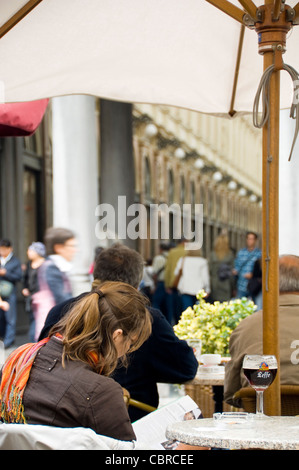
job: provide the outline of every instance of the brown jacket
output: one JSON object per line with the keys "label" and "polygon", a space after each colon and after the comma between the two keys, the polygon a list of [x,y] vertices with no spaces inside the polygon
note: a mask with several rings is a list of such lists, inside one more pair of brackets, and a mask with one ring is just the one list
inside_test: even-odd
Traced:
{"label": "brown jacket", "polygon": [[[234,393],[242,387],[248,386],[248,383],[242,371],[242,365],[244,354],[262,354],[262,312],[261,310],[242,320],[232,334],[230,340],[230,351],[231,359],[227,364],[225,370],[224,399],[226,402],[236,406],[241,404],[233,400]],[[295,385],[299,385],[299,294],[284,294],[279,297],[280,350],[280,376],[281,384]]]}
{"label": "brown jacket", "polygon": [[126,441],[136,439],[123,398],[122,387],[112,379],[95,373],[88,365],[80,361],[66,361],[65,368],[62,367],[61,359],[62,355],[62,342],[56,338],[51,338],[49,342],[41,349],[31,370],[29,380],[25,389],[23,399],[24,411],[28,424],[40,424],[61,427],[84,427],[93,429],[95,433]]}

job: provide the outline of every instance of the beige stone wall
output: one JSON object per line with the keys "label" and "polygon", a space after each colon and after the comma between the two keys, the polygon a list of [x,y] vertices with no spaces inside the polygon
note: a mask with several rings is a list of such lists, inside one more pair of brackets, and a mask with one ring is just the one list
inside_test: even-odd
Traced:
{"label": "beige stone wall", "polygon": [[[139,104],[134,106],[134,147],[136,171],[136,191],[143,204],[158,203],[202,203],[204,210],[204,232],[205,238],[204,251],[207,256],[212,248],[213,240],[222,229],[228,231],[233,249],[239,249],[244,243],[244,237],[247,229],[261,233],[262,155],[262,135],[260,130],[254,128],[249,115],[230,119],[220,118],[178,108]],[[145,242],[140,249],[148,256],[156,247],[155,243]],[[155,125],[156,135],[148,134],[149,126]],[[177,158],[177,149],[184,150],[184,158]],[[215,180],[213,175],[220,172],[222,176],[221,180]],[[228,184],[233,180],[236,184],[236,189],[232,190]],[[196,165],[199,159],[203,167],[198,169]],[[247,193],[242,195],[242,191]]]}

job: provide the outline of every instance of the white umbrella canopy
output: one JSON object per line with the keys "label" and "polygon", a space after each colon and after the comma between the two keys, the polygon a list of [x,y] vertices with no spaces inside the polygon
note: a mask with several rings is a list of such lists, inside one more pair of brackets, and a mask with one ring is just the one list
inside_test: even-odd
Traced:
{"label": "white umbrella canopy", "polygon": [[[227,115],[230,111],[241,24],[203,0],[186,0],[182,1],[166,0],[115,0],[111,2],[104,0],[42,0],[33,10],[0,39],[0,78],[4,102],[28,101],[70,94],[88,94],[123,101],[172,105],[208,113]],[[263,60],[257,51],[257,33],[246,27],[236,95],[232,108],[236,112],[251,112],[256,91],[262,74]],[[299,57],[297,49],[299,44],[299,28],[293,28],[284,58],[285,62],[299,69]],[[27,0],[12,0],[0,3],[0,21],[2,26],[23,6],[27,4]],[[286,85],[281,87],[281,108],[290,107],[292,100],[292,82],[286,76]],[[289,5],[296,4],[295,0],[289,0]],[[237,0],[232,1],[239,6]]]}
{"label": "white umbrella canopy", "polygon": [[[203,0],[113,0],[14,0],[0,3],[0,100],[10,103],[35,100],[71,94],[87,94],[120,101],[172,105],[206,113],[229,116],[252,111],[255,97],[261,77],[275,61],[275,69],[269,81],[269,115],[263,126],[263,346],[265,354],[276,354],[279,361],[278,260],[278,224],[279,108],[291,108],[294,98],[299,102],[299,96],[293,95],[293,84],[299,86],[298,73],[290,79],[289,73],[281,72],[281,50],[284,46],[284,33],[279,30],[281,22],[287,27],[286,51],[282,56],[284,63],[299,71],[299,26],[299,0],[288,0],[288,8],[283,0],[208,0],[212,5]],[[278,372],[276,380],[268,390],[268,414],[280,414],[280,381]],[[256,31],[243,26],[243,6],[257,25],[265,28],[259,37]],[[25,5],[31,12],[15,24],[14,15]],[[269,46],[263,57],[257,49]],[[242,30],[245,37],[240,41]],[[241,56],[239,46],[242,42]],[[287,16],[292,11],[293,17]]]}

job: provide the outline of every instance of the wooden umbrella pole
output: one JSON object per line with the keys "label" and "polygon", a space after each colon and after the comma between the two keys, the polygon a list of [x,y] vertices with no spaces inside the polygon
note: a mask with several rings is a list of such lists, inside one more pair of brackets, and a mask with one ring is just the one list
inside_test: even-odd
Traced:
{"label": "wooden umbrella pole", "polygon": [[[249,26],[253,23],[258,36],[258,49],[260,54],[264,55],[264,73],[270,65],[274,65],[269,84],[269,117],[263,128],[263,208],[262,214],[263,226],[262,266],[263,276],[263,353],[276,355],[279,365],[280,353],[279,322],[279,126],[280,104],[280,71],[283,67],[282,55],[286,48],[286,35],[292,26],[291,21],[295,23],[299,22],[299,1],[293,10],[281,0],[265,0],[264,4],[256,9],[252,0],[238,0],[251,17],[247,18],[239,8],[232,6],[228,0],[206,0],[236,20]],[[265,411],[267,415],[281,415],[280,382],[280,370],[278,369],[276,380],[266,392]]]}
{"label": "wooden umbrella pole", "polygon": [[287,21],[285,11],[277,16],[278,9],[276,1],[274,6],[273,0],[266,0],[262,12],[263,22],[255,26],[259,36],[259,51],[264,57],[264,72],[273,64],[275,69],[271,76],[269,84],[269,118],[263,129],[263,208],[262,212],[263,220],[262,270],[263,274],[263,353],[276,355],[278,363],[278,371],[276,379],[265,393],[265,414],[270,415],[281,415],[280,370],[279,366],[280,354],[279,313],[279,126],[280,104],[280,71],[283,65],[282,55],[286,47],[286,35],[292,25]]}
{"label": "wooden umbrella pole", "polygon": [[[262,210],[263,224],[262,262],[263,282],[263,354],[275,354],[279,365],[280,350],[279,331],[279,275],[278,268],[279,246],[279,155],[279,99],[280,71],[275,71],[270,80],[269,102],[270,106],[270,111],[268,123],[263,127],[263,162],[262,169],[263,191],[263,206]],[[278,366],[277,378],[265,393],[265,401],[264,408],[267,415],[281,415],[280,394],[280,371]],[[264,54],[264,69],[273,64],[273,55],[271,52]]]}

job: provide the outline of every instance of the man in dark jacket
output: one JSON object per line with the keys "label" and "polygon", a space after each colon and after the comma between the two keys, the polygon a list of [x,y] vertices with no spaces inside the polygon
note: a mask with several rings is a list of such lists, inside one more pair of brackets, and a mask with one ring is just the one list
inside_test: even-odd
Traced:
{"label": "man in dark jacket", "polygon": [[7,348],[13,344],[15,340],[17,313],[17,302],[16,283],[21,280],[23,275],[20,261],[18,259],[14,254],[12,245],[10,241],[6,239],[2,239],[0,242],[0,281],[3,280],[10,282],[13,286],[12,291],[8,297],[2,299],[8,302],[9,306],[9,310],[4,310],[0,309],[0,321],[1,333],[4,337],[4,347]]}
{"label": "man in dark jacket", "polygon": [[[157,408],[159,401],[157,383],[183,383],[193,379],[197,373],[198,364],[193,352],[186,342],[177,338],[165,317],[159,310],[149,307],[153,319],[151,336],[141,347],[131,355],[128,368],[121,367],[117,368],[113,376],[115,380],[128,390],[132,398]],[[140,254],[124,245],[118,244],[102,251],[96,259],[94,270],[94,285],[98,285],[104,281],[120,281],[128,283],[137,288],[142,278],[144,263]],[[53,307],[49,313],[39,339],[46,337],[51,327],[69,310],[71,306],[78,298]],[[129,415],[133,422],[148,413],[136,407],[129,406]]]}

